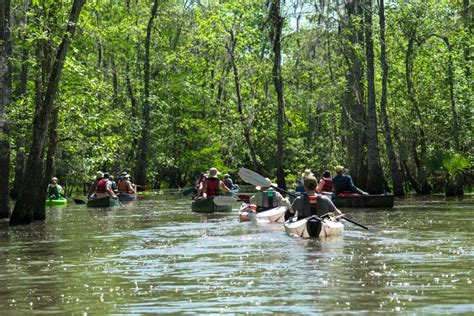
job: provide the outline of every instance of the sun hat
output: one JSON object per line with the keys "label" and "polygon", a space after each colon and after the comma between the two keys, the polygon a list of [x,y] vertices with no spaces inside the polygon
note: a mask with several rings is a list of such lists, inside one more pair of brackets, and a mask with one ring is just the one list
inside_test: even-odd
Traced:
{"label": "sun hat", "polygon": [[219,174],[220,176],[220,174],[217,169],[213,167],[214,168],[210,168],[209,171],[209,177],[212,178],[217,177]]}
{"label": "sun hat", "polygon": [[231,176],[229,174],[225,174],[224,177],[225,178],[229,178]]}
{"label": "sun hat", "polygon": [[305,170],[302,174],[302,176],[303,178],[313,175],[313,174],[310,169],[305,169]]}
{"label": "sun hat", "polygon": [[99,178],[103,178],[104,175],[103,172],[99,171],[96,173],[96,177]]}
{"label": "sun hat", "polygon": [[272,183],[270,179],[269,178],[265,178],[265,181],[266,179],[269,183],[270,181],[270,186],[265,187],[264,185],[264,187],[260,186],[256,186],[255,189],[258,191],[264,190],[272,187],[272,186],[276,187],[279,186],[275,183]]}
{"label": "sun hat", "polygon": [[58,178],[57,177],[53,177],[52,180],[53,181],[58,181]]}
{"label": "sun hat", "polygon": [[344,171],[344,167],[340,165],[337,165],[335,168],[336,173],[342,173]]}

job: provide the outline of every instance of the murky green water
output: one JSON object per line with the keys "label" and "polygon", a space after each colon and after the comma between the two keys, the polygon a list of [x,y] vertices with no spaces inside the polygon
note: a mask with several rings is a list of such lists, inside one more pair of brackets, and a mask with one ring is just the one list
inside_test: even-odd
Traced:
{"label": "murky green water", "polygon": [[303,240],[287,236],[282,226],[273,224],[259,225],[238,222],[237,213],[206,215],[195,214],[190,211],[190,201],[177,196],[159,195],[145,198],[117,209],[89,209],[82,205],[71,205],[66,208],[48,208],[46,222],[23,227],[8,228],[7,222],[0,222],[0,314],[49,313],[103,314],[178,313],[212,314],[217,313],[339,314],[358,313],[385,313],[400,312],[410,314],[474,314],[473,262],[474,252],[473,239],[474,197],[448,201],[441,197],[397,201],[393,210],[345,210],[356,220],[375,229],[369,233],[347,223],[344,236],[325,240]]}

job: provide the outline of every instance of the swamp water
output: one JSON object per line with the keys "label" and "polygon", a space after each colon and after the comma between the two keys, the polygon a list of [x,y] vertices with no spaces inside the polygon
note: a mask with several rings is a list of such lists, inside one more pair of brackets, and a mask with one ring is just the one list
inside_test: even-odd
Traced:
{"label": "swamp water", "polygon": [[47,209],[47,221],[19,227],[8,227],[8,221],[0,221],[0,314],[131,314],[152,313],[175,314],[246,314],[276,313],[281,314],[357,314],[361,313],[444,314],[474,314],[474,289],[472,284],[474,263],[473,231],[474,213],[474,197],[470,196],[460,200],[448,200],[442,197],[396,199],[394,209],[343,209],[347,215],[373,229],[368,232],[346,222],[344,236],[322,240],[305,240],[287,236],[282,225],[239,223],[236,203],[233,213],[203,215],[190,212],[190,200],[180,196],[163,194],[143,197],[120,208],[108,209],[92,209],[72,204],[64,208],[51,207]]}

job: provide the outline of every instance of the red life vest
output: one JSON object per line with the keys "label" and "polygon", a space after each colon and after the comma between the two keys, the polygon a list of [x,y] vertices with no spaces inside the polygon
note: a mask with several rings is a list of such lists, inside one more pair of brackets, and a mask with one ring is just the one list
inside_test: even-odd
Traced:
{"label": "red life vest", "polygon": [[207,196],[218,196],[220,191],[219,184],[220,184],[220,180],[216,178],[210,178],[206,179],[206,188],[207,186],[206,192]]}
{"label": "red life vest", "polygon": [[101,179],[97,184],[96,189],[96,193],[106,193],[107,181],[108,183],[109,179]]}
{"label": "red life vest", "polygon": [[311,215],[316,215],[317,213],[317,195],[312,195],[314,196],[308,196],[310,209]]}
{"label": "red life vest", "polygon": [[324,178],[323,177],[324,183],[322,190],[323,191],[328,192],[332,192],[333,190],[333,183],[331,178]]}

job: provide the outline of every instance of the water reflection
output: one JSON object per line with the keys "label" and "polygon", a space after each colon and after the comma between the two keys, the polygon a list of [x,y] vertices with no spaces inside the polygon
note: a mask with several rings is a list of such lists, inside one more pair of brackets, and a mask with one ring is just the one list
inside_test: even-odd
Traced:
{"label": "water reflection", "polygon": [[0,264],[5,267],[0,273],[4,286],[0,287],[0,310],[7,313],[16,312],[105,313],[181,313],[193,311],[198,314],[221,313],[263,313],[296,314],[372,312],[443,313],[469,313],[473,311],[472,295],[472,261],[474,252],[472,245],[472,198],[459,201],[405,199],[397,202],[394,210],[344,210],[356,220],[374,229],[367,232],[347,223],[344,235],[320,240],[305,240],[286,236],[282,225],[243,223],[238,222],[237,212],[205,215],[190,212],[190,201],[178,196],[158,195],[143,198],[115,209],[89,209],[82,205],[71,205],[66,208],[48,208],[48,221],[23,227],[8,228],[7,222],[0,222]]}

